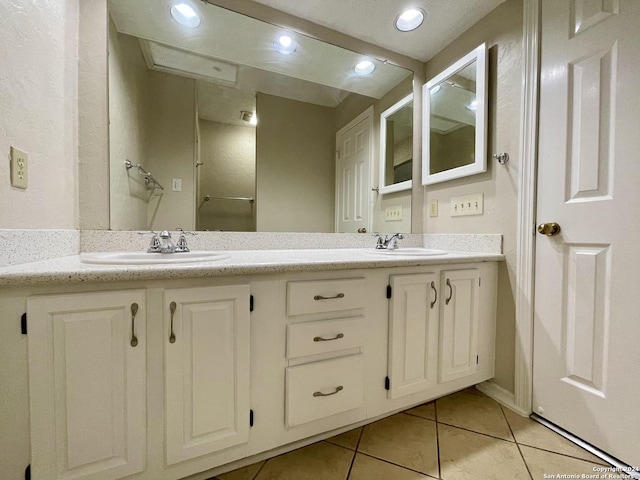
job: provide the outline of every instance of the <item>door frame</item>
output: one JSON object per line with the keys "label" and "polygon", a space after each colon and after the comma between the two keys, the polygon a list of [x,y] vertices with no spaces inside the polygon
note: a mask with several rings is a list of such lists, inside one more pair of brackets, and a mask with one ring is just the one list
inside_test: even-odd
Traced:
{"label": "door frame", "polygon": [[370,150],[369,159],[369,172],[368,183],[366,187],[367,192],[368,204],[367,233],[371,233],[373,214],[372,195],[373,173],[373,159],[375,158],[374,145],[374,134],[376,130],[374,123],[374,106],[370,105],[369,107],[336,132],[335,137],[335,160],[334,165],[336,166],[334,184],[335,193],[334,202],[334,231],[338,234],[338,206],[338,202],[340,193],[338,188],[338,177],[339,173],[337,167],[339,151],[339,144],[338,139],[342,134],[362,121],[369,117],[371,118],[371,127],[369,137]]}
{"label": "door frame", "polygon": [[514,383],[514,408],[520,413],[528,416],[532,411],[533,371],[533,343],[535,268],[535,234],[537,181],[538,128],[540,75],[541,0],[524,0],[523,25],[523,89],[521,103],[520,151],[520,167],[518,179],[518,214],[516,264],[516,317]]}

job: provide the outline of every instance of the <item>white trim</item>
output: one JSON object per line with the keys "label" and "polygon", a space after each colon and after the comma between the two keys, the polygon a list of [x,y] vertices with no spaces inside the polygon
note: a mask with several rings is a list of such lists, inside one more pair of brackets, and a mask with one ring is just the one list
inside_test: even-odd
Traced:
{"label": "white trim", "polygon": [[386,139],[387,129],[386,118],[390,116],[408,104],[413,101],[414,94],[412,92],[392,106],[387,109],[380,114],[380,136],[379,167],[379,194],[387,194],[405,190],[412,190],[412,180],[397,183],[388,185],[385,185],[386,167]]}
{"label": "white trim", "polygon": [[523,416],[528,416],[530,412],[521,410],[515,403],[515,398],[514,394],[494,383],[490,381],[486,381],[479,384],[475,385],[476,389],[513,411]]}
{"label": "white trim", "polygon": [[523,83],[520,142],[520,166],[518,182],[518,208],[516,284],[518,286],[516,296],[516,325],[514,379],[514,403],[517,411],[530,413],[532,407],[533,375],[533,343],[535,243],[536,183],[538,127],[539,74],[540,64],[540,32],[541,0],[524,0],[523,57]]}
{"label": "white trim", "polygon": [[[422,185],[428,185],[438,183],[458,178],[485,172],[487,168],[487,149],[488,89],[487,46],[483,43],[422,86],[423,108],[423,126],[422,139],[423,143],[422,158]],[[477,99],[475,134],[475,157],[473,163],[433,174],[429,173],[430,139],[430,89],[441,83],[452,75],[476,61],[476,101]]]}
{"label": "white trim", "polygon": [[[369,201],[368,216],[366,228],[368,233],[372,230],[373,216],[373,208],[374,204],[372,187],[373,183],[373,170],[374,148],[374,124],[373,120],[374,106],[370,105],[368,108],[336,132],[335,141],[336,150],[335,165],[339,159],[339,137],[345,132],[367,118],[371,117],[371,124],[369,138],[370,149],[369,160],[369,181],[366,187],[369,193],[368,197]],[[334,187],[335,191],[334,200],[334,231],[338,233],[338,215],[339,197],[340,193],[338,188],[338,179],[339,173],[337,168],[335,168]]]}

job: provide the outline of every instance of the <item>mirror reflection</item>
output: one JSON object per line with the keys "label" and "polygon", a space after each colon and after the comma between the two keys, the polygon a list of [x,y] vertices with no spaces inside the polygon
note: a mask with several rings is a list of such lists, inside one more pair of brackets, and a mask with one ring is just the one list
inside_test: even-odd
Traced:
{"label": "mirror reflection", "polygon": [[381,144],[380,173],[381,184],[379,190],[381,194],[390,193],[405,190],[410,190],[412,186],[413,146],[413,94],[410,94],[388,109],[381,114],[380,133]]}
{"label": "mirror reflection", "polygon": [[425,85],[424,93],[425,97],[425,138],[423,166],[423,184],[436,183],[486,171],[486,68],[485,45],[481,46],[457,62]]}
{"label": "mirror reflection", "polygon": [[[411,72],[280,28],[203,2],[188,2],[199,22],[172,17],[167,0],[109,0],[110,217],[112,230],[136,230],[178,228],[189,230],[331,232],[352,230],[347,224],[337,230],[339,196],[354,194],[336,186],[340,173],[336,168],[336,133],[369,107],[379,110],[412,91]],[[368,213],[368,231],[385,231],[384,225],[374,225],[380,215]],[[372,149],[370,159],[372,172],[376,157]],[[126,160],[142,168],[126,168]],[[373,195],[365,199],[376,208]],[[372,125],[372,136],[378,135]]]}

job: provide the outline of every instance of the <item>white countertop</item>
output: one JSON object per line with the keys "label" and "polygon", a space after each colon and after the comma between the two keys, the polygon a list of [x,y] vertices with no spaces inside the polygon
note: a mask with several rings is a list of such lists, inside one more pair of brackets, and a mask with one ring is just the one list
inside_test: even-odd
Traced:
{"label": "white countertop", "polygon": [[368,253],[362,248],[342,249],[268,250],[220,250],[229,257],[220,260],[204,262],[160,265],[98,265],[81,263],[79,255],[66,256],[53,259],[16,265],[0,268],[0,286],[16,286],[142,280],[157,279],[193,278],[202,277],[292,272],[373,268],[432,265],[504,260],[504,255],[473,252],[450,252],[444,255],[438,255],[421,257],[411,256],[387,256]]}

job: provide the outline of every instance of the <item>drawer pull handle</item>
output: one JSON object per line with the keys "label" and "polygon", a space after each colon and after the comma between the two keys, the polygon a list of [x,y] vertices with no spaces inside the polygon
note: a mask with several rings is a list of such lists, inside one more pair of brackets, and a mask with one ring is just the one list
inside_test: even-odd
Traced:
{"label": "drawer pull handle", "polygon": [[176,340],[176,337],[173,330],[173,324],[174,316],[176,309],[176,302],[171,302],[170,305],[170,311],[171,315],[170,320],[170,333],[169,342],[173,344]]}
{"label": "drawer pull handle", "polygon": [[132,303],[131,306],[132,325],[131,334],[131,338],[130,343],[131,347],[136,347],[138,344],[138,340],[135,334],[135,318],[137,314],[138,310],[138,304],[136,303]]}
{"label": "drawer pull handle", "polygon": [[313,397],[324,397],[334,395],[343,390],[344,387],[343,386],[339,386],[332,392],[327,394],[317,391],[313,393]]}
{"label": "drawer pull handle", "polygon": [[447,279],[446,282],[446,284],[449,288],[449,296],[446,300],[445,303],[447,306],[450,302],[453,296],[453,289],[449,279]]}
{"label": "drawer pull handle", "polygon": [[325,338],[317,336],[318,337],[314,337],[313,341],[316,342],[320,342],[336,340],[340,339],[344,337],[344,334],[340,333],[335,336],[336,337],[329,338]]}
{"label": "drawer pull handle", "polygon": [[437,294],[437,290],[435,286],[435,282],[432,281],[431,283],[431,287],[434,293],[434,299],[430,304],[430,308],[433,309],[435,304],[436,304],[438,296]]}
{"label": "drawer pull handle", "polygon": [[327,297],[319,295],[315,295],[314,298],[314,300],[318,301],[319,300],[324,300],[331,299],[344,298],[345,296],[345,294],[344,293],[340,293],[332,297]]}

